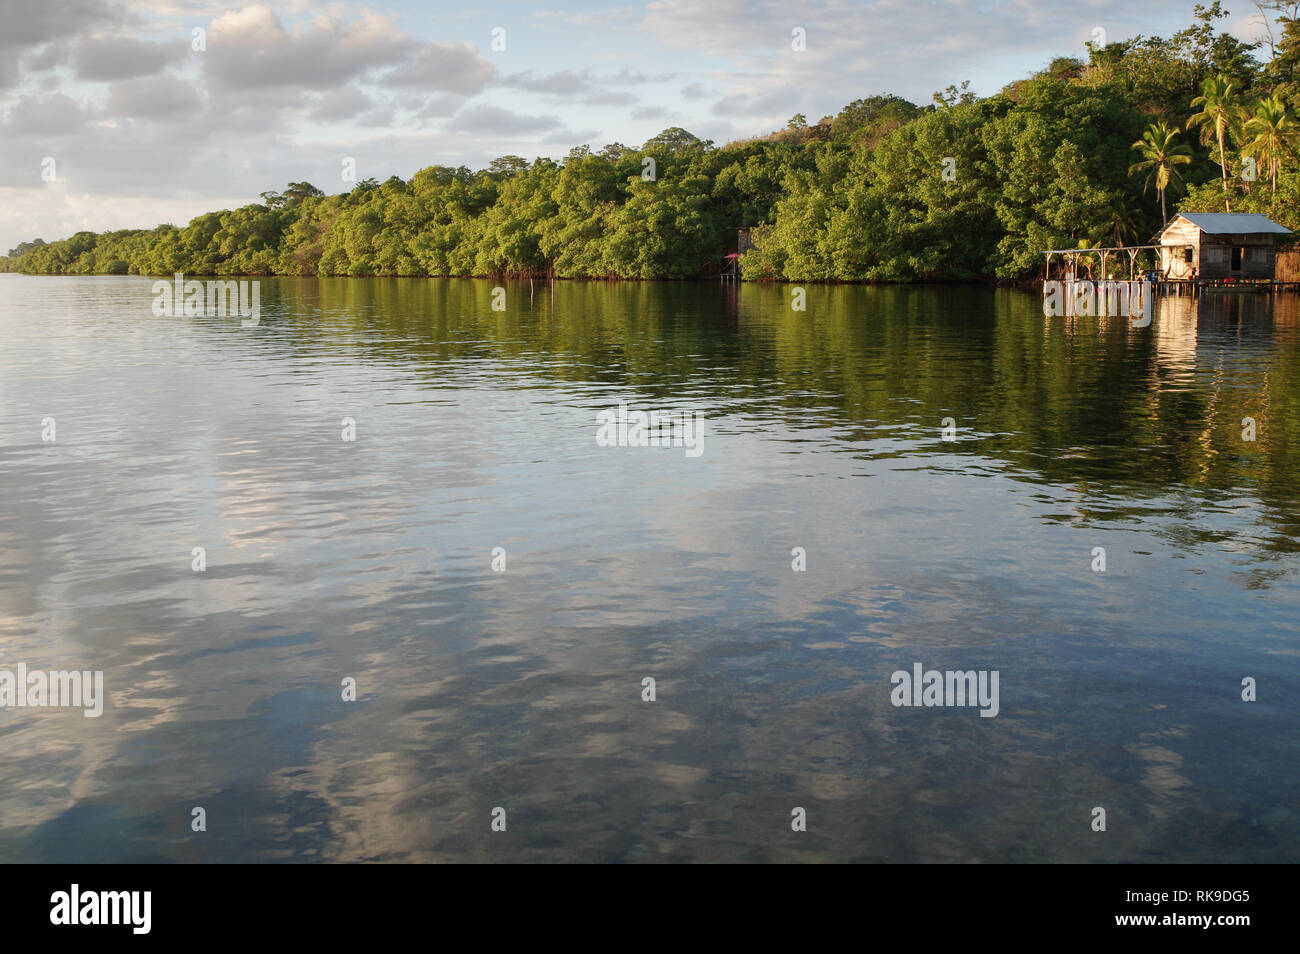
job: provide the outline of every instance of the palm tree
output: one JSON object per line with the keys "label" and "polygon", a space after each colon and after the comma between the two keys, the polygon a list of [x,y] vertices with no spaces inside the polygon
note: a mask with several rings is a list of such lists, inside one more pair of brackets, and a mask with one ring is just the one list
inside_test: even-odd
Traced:
{"label": "palm tree", "polygon": [[1225,141],[1226,132],[1237,127],[1242,109],[1237,99],[1235,84],[1222,74],[1204,80],[1202,95],[1192,100],[1191,105],[1202,110],[1190,117],[1188,124],[1188,130],[1195,126],[1202,126],[1202,142],[1217,141],[1219,152],[1226,211],[1231,212],[1228,192]]}
{"label": "palm tree", "polygon": [[1111,209],[1109,227],[1114,238],[1116,246],[1120,248],[1125,247],[1124,236],[1134,236],[1138,234],[1139,225],[1134,215],[1122,200]]}
{"label": "palm tree", "polygon": [[1260,163],[1268,167],[1273,194],[1276,193],[1277,179],[1284,154],[1293,152],[1291,143],[1296,134],[1296,124],[1285,105],[1276,95],[1259,103],[1254,114],[1244,124],[1243,131],[1246,139],[1242,151],[1244,155],[1257,157]]}
{"label": "palm tree", "polygon": [[[1088,280],[1093,280],[1093,264],[1091,258],[1084,254],[1076,255],[1076,262],[1083,267],[1087,274]],[[1088,250],[1097,249],[1101,243],[1086,239],[1080,239],[1076,241],[1076,247],[1081,250]]]}
{"label": "palm tree", "polygon": [[1141,152],[1143,160],[1130,166],[1129,175],[1144,171],[1148,173],[1144,188],[1144,194],[1153,182],[1159,194],[1162,212],[1162,226],[1167,220],[1165,193],[1169,185],[1180,185],[1182,181],[1175,166],[1191,163],[1191,150],[1187,145],[1173,143],[1179,133],[1162,120],[1148,126],[1141,139],[1130,147]]}

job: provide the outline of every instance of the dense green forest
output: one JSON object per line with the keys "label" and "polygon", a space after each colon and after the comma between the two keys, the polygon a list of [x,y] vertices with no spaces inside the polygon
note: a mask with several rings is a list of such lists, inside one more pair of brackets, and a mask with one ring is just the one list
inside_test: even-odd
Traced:
{"label": "dense green forest", "polygon": [[408,179],[366,180],[336,196],[299,181],[244,207],[201,215],[186,226],[78,234],[59,242],[26,241],[0,260],[0,269],[33,274],[519,276],[642,279],[686,278],[712,273],[736,246],[738,227],[753,227],[757,246],[740,259],[745,279],[872,281],[960,280],[1027,277],[1042,267],[1041,249],[1144,243],[1160,228],[1165,211],[1258,211],[1293,229],[1300,229],[1300,137],[1293,116],[1300,103],[1300,3],[1270,3],[1270,40],[1249,46],[1218,29],[1227,12],[1217,3],[1196,6],[1192,25],[1169,38],[1141,37],[1087,48],[1087,60],[1065,58],[985,99],[953,86],[922,107],[892,95],[864,97],[813,124],[798,114],[780,132],[719,147],[674,126],[635,149],[619,144],[574,148],[563,161],[502,156],[483,171],[430,165]]}

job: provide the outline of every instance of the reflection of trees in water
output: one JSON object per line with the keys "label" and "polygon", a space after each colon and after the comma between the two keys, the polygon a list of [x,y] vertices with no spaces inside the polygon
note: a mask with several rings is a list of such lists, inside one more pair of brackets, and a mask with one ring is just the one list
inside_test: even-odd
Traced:
{"label": "reflection of trees in water", "polygon": [[[1111,516],[1185,486],[1203,503],[1243,495],[1259,497],[1270,532],[1257,541],[1264,548],[1288,553],[1299,522],[1293,449],[1300,438],[1300,386],[1296,343],[1300,333],[1300,297],[1223,292],[1158,300],[1151,327],[1135,329],[1127,318],[1044,318],[1035,294],[968,287],[807,286],[807,311],[791,309],[791,284],[561,282],[529,293],[528,282],[506,282],[507,309],[493,312],[491,281],[398,279],[294,280],[267,281],[269,297],[287,296],[289,347],[305,352],[334,351],[425,365],[431,385],[454,386],[477,368],[494,374],[503,388],[565,382],[630,387],[649,403],[698,403],[712,416],[739,415],[749,424],[835,430],[836,446],[866,459],[960,455],[994,460],[1019,479],[1072,486],[1085,497],[1104,500]],[[955,417],[962,440],[940,443],[939,421]],[[1242,441],[1242,418],[1257,421],[1257,441]]]}

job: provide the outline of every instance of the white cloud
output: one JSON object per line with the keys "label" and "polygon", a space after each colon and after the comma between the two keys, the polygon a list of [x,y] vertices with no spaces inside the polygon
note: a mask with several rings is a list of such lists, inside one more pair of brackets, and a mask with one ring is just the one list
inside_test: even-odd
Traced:
{"label": "white cloud", "polygon": [[507,138],[518,135],[555,129],[562,124],[557,116],[533,116],[517,113],[495,106],[478,106],[461,111],[444,127],[447,132],[468,133],[481,133],[497,138]]}
{"label": "white cloud", "polygon": [[335,87],[407,58],[420,47],[415,40],[399,31],[387,17],[365,11],[355,20],[334,20],[322,16],[309,26],[287,31],[271,8],[260,4],[224,14],[212,21],[208,30],[207,49],[200,57],[210,81],[216,86],[250,91],[267,87],[286,86],[320,89]]}
{"label": "white cloud", "polygon": [[91,110],[61,92],[43,97],[23,95],[8,109],[0,126],[5,138],[29,137],[46,139],[71,137],[79,133],[90,119]]}
{"label": "white cloud", "polygon": [[192,86],[178,81],[172,77],[147,77],[113,83],[109,88],[109,96],[104,115],[112,117],[143,119],[164,119],[193,113],[202,108],[202,98]]}
{"label": "white cloud", "polygon": [[128,37],[84,37],[72,53],[72,59],[78,78],[88,80],[119,80],[155,74],[184,55],[187,47],[178,42],[160,43],[136,40]]}
{"label": "white cloud", "polygon": [[[1098,25],[1114,40],[1139,33],[1167,35],[1191,23],[1191,0],[834,0],[659,0],[603,9],[525,11],[494,0],[462,12],[388,11],[386,0],[373,4],[287,0],[273,4],[222,0],[0,0],[0,248],[37,236],[54,240],[78,228],[142,226],[255,199],[258,193],[304,178],[331,192],[343,191],[338,160],[356,156],[365,176],[407,175],[431,163],[480,167],[504,152],[562,157],[572,145],[609,139],[638,143],[669,122],[720,142],[777,129],[796,111],[814,120],[862,96],[892,91],[924,103],[932,91],[968,78],[984,94],[1061,54],[1083,55],[1082,43]],[[485,22],[509,26],[509,52],[486,54],[487,36]],[[54,156],[61,178],[52,186],[40,180],[40,160]],[[1248,3],[1230,25],[1256,39]],[[190,50],[190,29],[207,25],[207,52]],[[790,31],[797,25],[807,30],[807,52],[790,50]]]}
{"label": "white cloud", "polygon": [[423,47],[411,62],[394,70],[384,77],[384,84],[394,87],[413,87],[450,93],[471,94],[481,91],[495,75],[495,67],[481,56],[475,46],[469,43],[452,44],[434,43]]}

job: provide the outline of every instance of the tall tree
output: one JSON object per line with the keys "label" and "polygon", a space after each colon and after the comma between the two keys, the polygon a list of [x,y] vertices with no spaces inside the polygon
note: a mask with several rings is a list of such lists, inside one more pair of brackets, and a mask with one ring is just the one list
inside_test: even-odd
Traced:
{"label": "tall tree", "polygon": [[1141,152],[1142,160],[1129,166],[1129,174],[1146,171],[1147,175],[1143,193],[1154,183],[1160,197],[1162,220],[1162,225],[1168,221],[1166,207],[1165,194],[1170,185],[1180,185],[1182,181],[1176,167],[1191,163],[1191,150],[1187,145],[1174,143],[1179,133],[1162,120],[1148,126],[1141,139],[1133,143],[1131,148]]}
{"label": "tall tree", "polygon": [[1202,142],[1216,141],[1218,146],[1224,195],[1225,211],[1231,211],[1228,193],[1225,141],[1227,132],[1238,124],[1241,112],[1234,83],[1222,74],[1204,80],[1201,95],[1192,100],[1191,105],[1200,108],[1200,112],[1193,115],[1188,122],[1188,128],[1201,127]]}
{"label": "tall tree", "polygon": [[1296,131],[1296,125],[1287,108],[1280,98],[1274,96],[1261,102],[1253,115],[1244,124],[1243,131],[1245,139],[1242,152],[1248,156],[1252,156],[1268,168],[1272,192],[1276,195],[1278,174],[1285,154],[1293,153],[1292,141]]}

